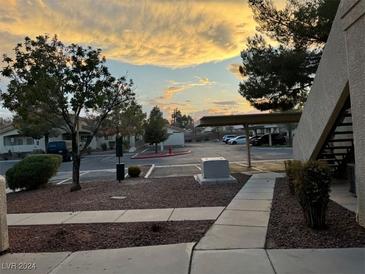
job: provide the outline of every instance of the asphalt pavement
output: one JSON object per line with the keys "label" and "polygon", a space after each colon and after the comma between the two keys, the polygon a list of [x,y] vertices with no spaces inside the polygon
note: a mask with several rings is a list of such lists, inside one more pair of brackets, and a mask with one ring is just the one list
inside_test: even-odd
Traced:
{"label": "asphalt pavement", "polygon": [[[229,145],[219,142],[206,142],[202,143],[187,143],[185,149],[191,150],[191,154],[170,157],[141,159],[134,159],[130,158],[136,153],[127,153],[120,159],[127,167],[133,165],[147,165],[164,166],[185,165],[183,164],[199,165],[202,157],[224,157],[230,162],[243,162],[247,161],[247,153],[245,145]],[[86,179],[98,178],[103,179],[115,178],[115,166],[118,161],[113,151],[107,151],[83,156],[81,163],[81,178]],[[292,158],[292,148],[286,147],[251,147],[252,161],[274,160],[283,159],[288,159]],[[72,162],[63,162],[57,175],[57,182],[69,181],[70,175],[72,171]],[[0,175],[4,175],[7,169],[13,166],[18,161],[0,161]]]}

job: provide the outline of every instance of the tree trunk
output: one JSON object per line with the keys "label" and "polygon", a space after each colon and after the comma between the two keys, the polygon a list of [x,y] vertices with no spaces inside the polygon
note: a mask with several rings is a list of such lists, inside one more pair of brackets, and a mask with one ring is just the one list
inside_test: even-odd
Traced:
{"label": "tree trunk", "polygon": [[155,152],[157,155],[158,151],[158,143],[155,143]]}
{"label": "tree trunk", "polygon": [[292,127],[290,124],[288,130],[288,136],[289,134],[288,138],[288,142],[291,147],[293,145],[292,132]]}
{"label": "tree trunk", "polygon": [[47,149],[49,141],[49,134],[45,134],[44,136],[45,144],[45,153],[47,153]]}
{"label": "tree trunk", "polygon": [[75,132],[71,133],[72,141],[72,148],[73,172],[72,177],[73,181],[72,182],[72,186],[70,190],[71,192],[76,191],[81,189],[80,180],[79,182],[80,172],[80,164],[81,160],[79,146],[77,138],[77,134],[78,133]]}

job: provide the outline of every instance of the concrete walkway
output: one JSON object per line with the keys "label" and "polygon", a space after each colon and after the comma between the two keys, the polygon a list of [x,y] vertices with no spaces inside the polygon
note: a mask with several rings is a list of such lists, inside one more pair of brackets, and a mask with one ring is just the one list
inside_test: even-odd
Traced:
{"label": "concrete walkway", "polygon": [[308,274],[312,273],[325,274],[365,274],[365,248],[333,249],[297,249],[265,250],[265,241],[275,180],[283,175],[272,173],[254,174],[219,217],[215,223],[198,243],[193,251],[190,274],[219,274],[224,273],[239,274]]}
{"label": "concrete walkway", "polygon": [[190,208],[170,208],[148,209],[115,210],[93,211],[63,212],[26,213],[22,214],[7,214],[8,226],[29,225],[67,224],[94,223],[117,223],[140,222],[182,221],[187,220],[215,220],[220,214],[223,211],[224,207],[194,207]]}
{"label": "concrete walkway", "polygon": [[334,201],[347,209],[356,213],[357,209],[357,199],[356,197],[353,193],[349,192],[349,183],[347,182],[345,183],[339,184],[339,183],[331,185],[331,188],[330,199]]}
{"label": "concrete walkway", "polygon": [[193,243],[187,243],[183,244],[167,245],[156,246],[98,250],[74,252],[40,253],[23,253],[7,254],[0,257],[0,274],[16,274],[21,273],[44,274],[48,273],[53,274],[113,274],[117,273],[130,274],[187,274],[189,269],[189,264]]}
{"label": "concrete walkway", "polygon": [[[225,209],[221,208],[215,223],[198,243],[190,243],[170,245],[101,250],[74,252],[47,253],[7,254],[0,257],[1,273],[35,273],[67,274],[80,273],[96,274],[103,273],[144,274],[168,274],[189,274],[280,274],[365,274],[365,248],[325,249],[295,249],[265,250],[264,248],[275,179],[281,174],[269,173],[255,174],[251,178]],[[38,267],[29,271],[19,270],[19,266],[26,263],[34,263]],[[186,213],[186,209],[175,209],[177,218],[185,218],[192,215]]]}

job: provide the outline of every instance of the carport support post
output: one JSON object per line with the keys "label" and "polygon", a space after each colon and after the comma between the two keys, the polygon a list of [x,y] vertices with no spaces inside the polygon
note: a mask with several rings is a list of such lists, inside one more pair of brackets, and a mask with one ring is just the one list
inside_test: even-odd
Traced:
{"label": "carport support post", "polygon": [[0,176],[0,255],[5,251],[9,249],[8,229],[7,222],[7,211],[6,186],[4,177]]}
{"label": "carport support post", "polygon": [[249,128],[248,124],[244,124],[246,139],[247,156],[248,162],[248,166],[250,169],[251,165],[251,156],[250,149],[249,132]]}

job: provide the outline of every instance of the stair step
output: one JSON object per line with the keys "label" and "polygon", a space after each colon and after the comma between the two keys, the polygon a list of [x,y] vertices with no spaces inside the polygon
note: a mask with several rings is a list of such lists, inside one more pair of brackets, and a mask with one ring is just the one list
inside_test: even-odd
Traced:
{"label": "stair step", "polygon": [[330,146],[332,147],[326,146],[325,149],[332,149],[330,150],[339,149],[351,149],[352,148],[352,144],[351,146]]}
{"label": "stair step", "polygon": [[345,156],[349,153],[344,153],[336,152],[338,153],[334,152],[330,152],[326,153],[327,152],[323,152],[319,155],[324,156]]}
{"label": "stair step", "polygon": [[353,125],[352,122],[344,122],[337,125],[338,126],[352,126]]}
{"label": "stair step", "polygon": [[327,141],[329,142],[351,142],[354,140],[352,139],[333,139],[331,140]]}
{"label": "stair step", "polygon": [[353,134],[353,131],[337,131],[333,133],[335,134],[333,135],[337,135],[338,133],[338,135],[343,134]]}
{"label": "stair step", "polygon": [[337,164],[332,164],[328,163],[327,166],[330,167],[339,167],[339,165]]}

